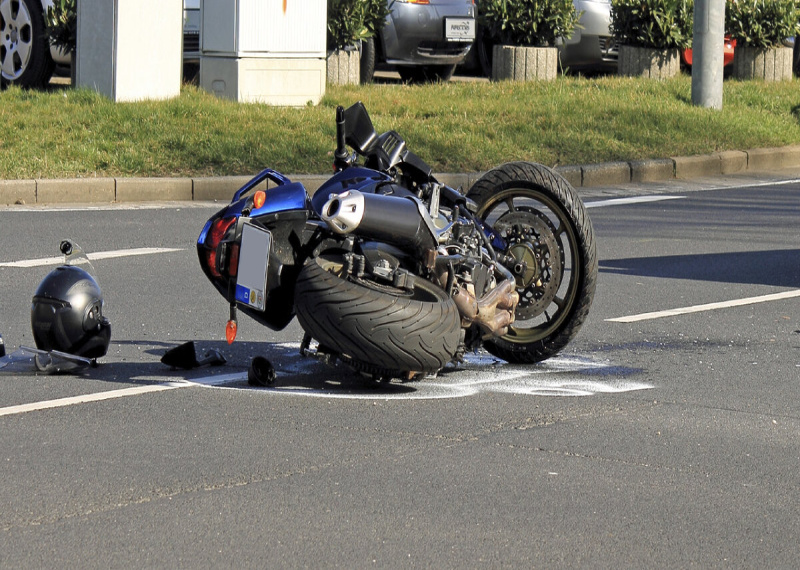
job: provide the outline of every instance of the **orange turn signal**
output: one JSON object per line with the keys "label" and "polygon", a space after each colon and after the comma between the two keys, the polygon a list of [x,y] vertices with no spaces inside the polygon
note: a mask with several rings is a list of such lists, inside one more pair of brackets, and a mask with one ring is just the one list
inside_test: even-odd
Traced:
{"label": "orange turn signal", "polygon": [[237,332],[237,322],[234,320],[229,320],[226,325],[225,333],[227,342],[228,344],[232,344],[236,338]]}
{"label": "orange turn signal", "polygon": [[260,209],[264,204],[266,199],[266,195],[264,191],[260,190],[254,194],[254,209]]}

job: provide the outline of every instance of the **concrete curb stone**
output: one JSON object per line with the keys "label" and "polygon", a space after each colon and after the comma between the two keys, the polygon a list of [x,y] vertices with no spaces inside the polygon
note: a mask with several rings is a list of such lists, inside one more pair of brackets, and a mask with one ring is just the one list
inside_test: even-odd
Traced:
{"label": "concrete curb stone", "polygon": [[248,181],[252,178],[248,176],[222,176],[220,177],[211,177],[197,178],[193,179],[193,200],[201,201],[230,200],[234,193]]}
{"label": "concrete curb stone", "polygon": [[781,168],[783,164],[789,163],[796,164],[800,164],[800,146],[791,146],[787,147],[771,148],[754,149],[747,151],[748,159],[748,170],[760,171],[777,169]]}
{"label": "concrete curb stone", "polygon": [[674,178],[675,168],[675,162],[670,159],[659,159],[655,160],[630,161],[631,175],[631,182],[639,183],[642,182],[652,182],[668,180]]}
{"label": "concrete curb stone", "polygon": [[734,174],[746,171],[748,162],[747,153],[743,151],[723,151],[717,154],[719,154],[721,162],[721,174],[725,175],[730,174]]}
{"label": "concrete curb stone", "polygon": [[705,176],[716,176],[721,174],[721,157],[717,154],[710,154],[685,157],[672,157],[675,164],[675,179],[685,180],[699,178]]}
{"label": "concrete curb stone", "polygon": [[629,162],[610,162],[583,166],[582,169],[582,186],[611,186],[621,184],[630,183],[631,179],[631,167]]}
{"label": "concrete curb stone", "polygon": [[36,180],[0,180],[0,204],[32,204],[36,203]]}
{"label": "concrete curb stone", "polygon": [[36,179],[36,203],[81,203],[85,202],[94,203],[110,203],[116,201],[116,180],[112,178],[83,178],[79,179]]}
{"label": "concrete curb stone", "polygon": [[[251,176],[223,176],[190,178],[90,178],[18,180],[0,180],[0,205],[21,204],[64,204],[160,201],[229,201],[237,189],[250,180]],[[684,180],[747,172],[761,172],[800,167],[800,144],[785,147],[752,149],[745,151],[725,151],[704,155],[646,160],[621,161],[595,164],[558,166],[554,169],[574,187],[616,186],[633,182],[659,182],[675,179]],[[466,173],[445,173],[436,175],[441,182],[466,191],[482,176],[482,172]],[[292,181],[301,182],[312,196],[327,179],[328,175],[288,175]]]}
{"label": "concrete curb stone", "polygon": [[560,166],[553,169],[562,176],[574,187],[581,187],[583,184],[583,167],[579,165],[569,165],[565,166]]}
{"label": "concrete curb stone", "polygon": [[180,201],[193,200],[193,179],[175,178],[118,178],[116,182],[116,202],[154,201]]}

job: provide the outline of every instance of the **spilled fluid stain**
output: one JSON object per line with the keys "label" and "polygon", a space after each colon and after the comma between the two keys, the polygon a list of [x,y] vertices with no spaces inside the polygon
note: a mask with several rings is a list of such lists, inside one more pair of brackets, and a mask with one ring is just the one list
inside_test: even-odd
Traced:
{"label": "spilled fluid stain", "polygon": [[558,356],[534,365],[511,365],[484,352],[467,355],[464,362],[457,366],[448,366],[437,375],[413,382],[403,383],[398,382],[380,383],[361,377],[348,370],[328,367],[312,359],[300,357],[297,353],[298,345],[292,344],[271,344],[270,358],[275,365],[277,376],[274,385],[266,388],[254,388],[247,385],[245,373],[195,379],[189,381],[217,388],[258,390],[273,394],[328,398],[389,400],[458,398],[488,393],[502,393],[526,396],[555,397],[583,397],[651,389],[652,384],[631,380],[640,370],[615,365],[607,361],[585,356]]}

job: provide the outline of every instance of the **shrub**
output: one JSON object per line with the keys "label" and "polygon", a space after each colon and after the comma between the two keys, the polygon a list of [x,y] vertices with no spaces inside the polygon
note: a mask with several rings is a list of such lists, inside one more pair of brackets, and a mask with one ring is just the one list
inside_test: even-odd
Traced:
{"label": "shrub", "polygon": [[620,44],[641,47],[660,49],[686,48],[691,46],[693,21],[693,2],[689,0],[612,0],[611,15],[611,32]]}
{"label": "shrub", "polygon": [[572,0],[480,0],[479,5],[481,23],[495,43],[518,46],[546,47],[555,45],[556,38],[570,36],[578,24],[579,15],[575,10]]}
{"label": "shrub", "polygon": [[54,0],[52,5],[48,7],[45,17],[48,37],[51,44],[62,51],[66,54],[74,52],[76,48],[77,28],[77,0]]}
{"label": "shrub", "polygon": [[384,26],[385,20],[391,9],[391,3],[384,0],[328,0],[327,5],[328,14],[327,27],[327,49],[332,50],[343,49],[375,35]]}
{"label": "shrub", "polygon": [[726,0],[726,31],[737,41],[737,45],[764,48],[779,47],[785,39],[800,34],[800,10],[795,0]]}

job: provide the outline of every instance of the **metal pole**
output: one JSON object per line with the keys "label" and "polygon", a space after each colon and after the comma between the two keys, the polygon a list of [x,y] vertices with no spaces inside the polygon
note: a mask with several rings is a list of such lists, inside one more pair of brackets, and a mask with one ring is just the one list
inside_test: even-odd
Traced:
{"label": "metal pole", "polygon": [[725,11],[725,0],[695,0],[694,7],[692,84],[692,103],[699,106],[716,109],[722,109],[723,99],[724,37]]}

